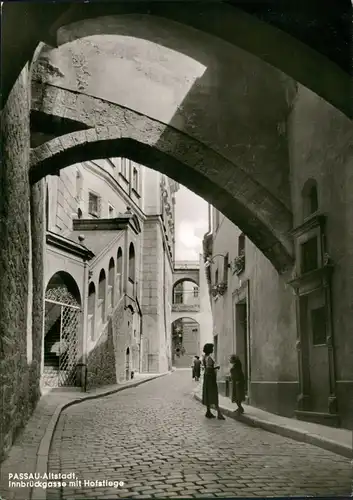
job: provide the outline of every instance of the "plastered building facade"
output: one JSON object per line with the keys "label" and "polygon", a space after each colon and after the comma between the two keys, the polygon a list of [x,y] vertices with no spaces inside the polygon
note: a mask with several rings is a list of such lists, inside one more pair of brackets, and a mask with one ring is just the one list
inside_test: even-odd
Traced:
{"label": "plastered building facade", "polygon": [[[295,228],[293,234],[296,243],[296,265],[292,272],[278,275],[271,263],[237,227],[212,206],[209,212],[210,230],[204,239],[204,257],[206,262],[213,317],[213,339],[217,361],[221,366],[218,382],[222,393],[226,395],[230,353],[239,354],[246,378],[247,403],[281,415],[352,429],[352,386],[351,363],[348,359],[349,296],[342,293],[350,279],[345,267],[351,265],[344,220],[340,219],[335,207],[340,206],[336,191],[332,190],[329,196],[329,167],[324,178],[313,165],[306,173],[297,167],[300,174],[294,177]],[[336,184],[340,174],[336,173]]]}
{"label": "plastered building facade", "polygon": [[46,215],[47,225],[45,259],[45,312],[41,386],[81,385],[89,387],[119,382],[132,378],[136,372],[165,372],[171,368],[171,315],[174,236],[175,194],[179,185],[163,175],[123,158],[115,158],[75,164],[61,171],[59,176],[47,176]]}

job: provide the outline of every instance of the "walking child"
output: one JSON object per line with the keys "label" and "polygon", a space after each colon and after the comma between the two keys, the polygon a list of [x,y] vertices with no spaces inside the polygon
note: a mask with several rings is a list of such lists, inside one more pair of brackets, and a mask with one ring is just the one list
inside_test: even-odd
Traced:
{"label": "walking child", "polygon": [[193,379],[195,379],[195,381],[199,381],[201,372],[201,362],[199,358],[199,356],[195,356],[193,361],[192,370]]}
{"label": "walking child", "polygon": [[243,415],[244,410],[242,403],[245,399],[245,377],[243,372],[240,358],[236,355],[232,355],[230,358],[230,363],[232,364],[232,368],[230,369],[230,373],[232,381],[232,402],[236,403],[238,407],[237,412]]}

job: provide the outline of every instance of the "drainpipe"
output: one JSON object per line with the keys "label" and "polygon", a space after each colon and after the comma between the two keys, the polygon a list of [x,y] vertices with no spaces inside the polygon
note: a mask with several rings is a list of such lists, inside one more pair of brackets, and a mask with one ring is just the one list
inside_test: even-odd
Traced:
{"label": "drainpipe", "polygon": [[[167,250],[164,244],[163,245],[163,300],[164,320],[165,336],[165,340],[167,340],[167,328],[166,307],[166,250]],[[168,369],[169,371],[169,357],[167,352]]]}
{"label": "drainpipe", "polygon": [[139,360],[139,372],[142,373],[142,359],[143,351],[142,353],[143,337],[143,331],[142,333],[143,327],[143,320],[141,312],[140,314],[140,339]]}
{"label": "drainpipe", "polygon": [[87,261],[84,261],[84,273],[83,296],[83,312],[82,310],[83,318],[82,345],[82,351],[81,372],[81,376],[82,389],[85,393],[87,389],[87,359],[88,355],[87,350],[87,342],[88,320],[88,296],[89,272],[88,265]]}
{"label": "drainpipe", "polygon": [[143,322],[142,312],[139,301],[137,295],[136,297],[136,302],[139,313],[140,321],[140,328],[139,332],[140,334],[140,339],[139,360],[139,372],[142,373],[142,348]]}

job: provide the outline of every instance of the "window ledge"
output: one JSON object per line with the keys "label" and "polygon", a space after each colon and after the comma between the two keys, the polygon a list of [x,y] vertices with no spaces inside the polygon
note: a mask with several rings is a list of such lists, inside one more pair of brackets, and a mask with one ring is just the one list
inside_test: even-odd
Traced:
{"label": "window ledge", "polygon": [[301,294],[300,292],[309,293],[307,288],[309,285],[309,290],[311,291],[314,289],[310,285],[314,285],[318,288],[326,283],[330,278],[333,272],[334,268],[333,264],[329,263],[328,264],[309,272],[296,276],[287,283],[293,287],[293,288]]}
{"label": "window ledge", "polygon": [[132,188],[132,193],[137,197],[138,197],[140,200],[141,196],[135,188]]}
{"label": "window ledge", "polygon": [[319,227],[323,230],[325,225],[326,220],[326,216],[324,214],[320,214],[316,212],[316,213],[306,218],[302,224],[294,228],[290,233],[294,236],[299,236],[308,231],[314,228]]}
{"label": "window ledge", "polygon": [[129,182],[127,178],[128,177],[124,177],[126,176],[120,172],[119,173],[119,177],[121,178],[128,184]]}

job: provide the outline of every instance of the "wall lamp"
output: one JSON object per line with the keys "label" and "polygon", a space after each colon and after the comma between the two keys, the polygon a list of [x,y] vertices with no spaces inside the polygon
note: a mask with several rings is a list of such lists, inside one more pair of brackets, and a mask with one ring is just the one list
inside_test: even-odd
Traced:
{"label": "wall lamp", "polygon": [[[221,254],[217,254],[211,257],[207,257],[205,263],[205,267],[206,269],[210,267],[211,264],[214,264],[214,259],[219,256],[224,258],[225,260],[226,256],[226,255]],[[231,264],[229,262],[227,266],[229,269],[231,266]]]}

